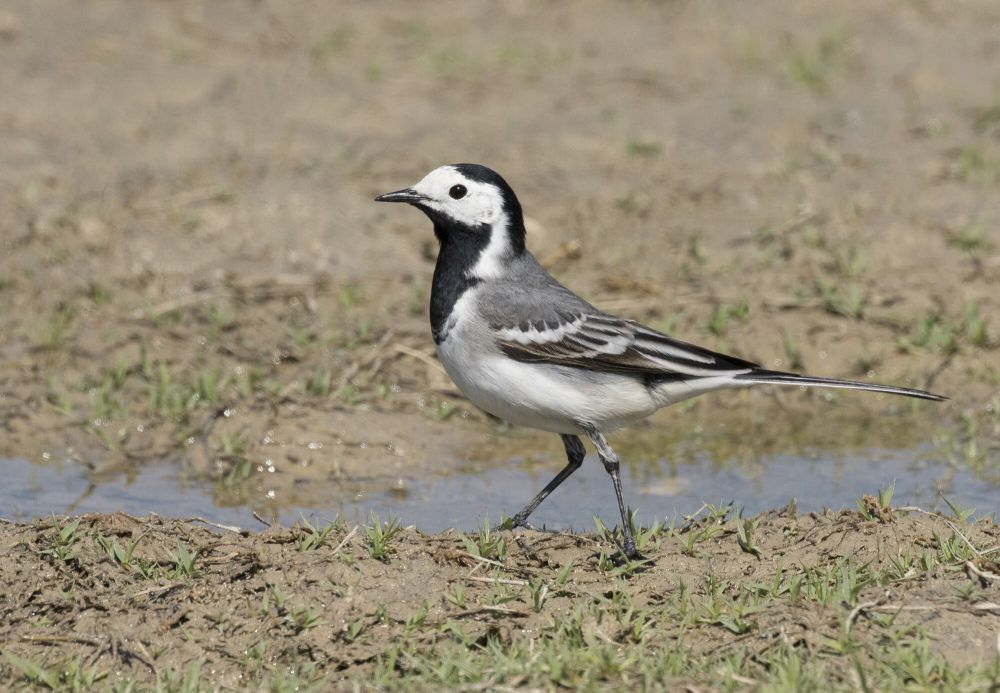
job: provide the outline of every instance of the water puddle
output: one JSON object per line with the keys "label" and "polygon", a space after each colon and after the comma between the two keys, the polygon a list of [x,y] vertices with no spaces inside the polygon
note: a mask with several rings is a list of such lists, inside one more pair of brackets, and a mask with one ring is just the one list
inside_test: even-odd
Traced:
{"label": "water puddle", "polygon": [[[373,511],[384,519],[390,514],[431,533],[451,527],[470,531],[487,516],[493,521],[518,510],[558,471],[563,459],[553,458],[541,463],[519,458],[484,471],[431,480],[408,479],[404,489],[383,487],[360,490],[331,484],[329,502],[320,507],[270,503],[265,496],[256,504],[223,504],[211,483],[189,481],[179,466],[146,465],[128,474],[118,474],[93,483],[87,471],[74,463],[38,465],[19,459],[0,460],[6,481],[0,491],[0,517],[22,520],[53,514],[122,511],[137,515],[156,513],[173,517],[201,517],[218,523],[256,529],[264,527],[252,511],[289,525],[303,516],[326,520],[339,516],[349,522],[366,522]],[[942,506],[941,493],[958,506],[978,509],[980,514],[992,513],[1000,499],[998,487],[976,478],[972,472],[930,461],[927,448],[869,450],[863,453],[773,454],[748,463],[722,464],[704,454],[678,463],[660,459],[622,467],[627,502],[638,509],[643,522],[693,513],[704,503],[732,502],[749,514],[785,506],[794,497],[800,511],[854,508],[859,497],[895,482],[894,505]],[[611,524],[618,521],[611,483],[596,457],[590,454],[583,467],[537,510],[532,521],[553,528],[592,529],[595,513]]]}

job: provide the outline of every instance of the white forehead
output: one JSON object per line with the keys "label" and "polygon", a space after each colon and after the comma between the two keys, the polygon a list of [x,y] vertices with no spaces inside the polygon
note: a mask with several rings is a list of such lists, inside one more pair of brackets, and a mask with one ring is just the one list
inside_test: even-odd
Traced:
{"label": "white forehead", "polygon": [[[472,225],[496,223],[504,215],[502,192],[491,184],[469,179],[453,166],[447,165],[433,170],[412,188],[427,198],[425,204],[449,216],[462,223]],[[458,200],[453,199],[449,193],[452,187],[461,184],[467,188],[467,194]]]}

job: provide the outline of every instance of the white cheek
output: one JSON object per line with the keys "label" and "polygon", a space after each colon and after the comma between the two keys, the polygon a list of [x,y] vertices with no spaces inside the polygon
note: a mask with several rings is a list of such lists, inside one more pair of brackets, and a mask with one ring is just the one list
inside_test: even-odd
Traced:
{"label": "white cheek", "polygon": [[464,204],[457,202],[452,204],[432,202],[428,206],[464,225],[468,226],[493,225],[501,218],[502,214],[501,210],[489,200],[477,200],[473,199]]}

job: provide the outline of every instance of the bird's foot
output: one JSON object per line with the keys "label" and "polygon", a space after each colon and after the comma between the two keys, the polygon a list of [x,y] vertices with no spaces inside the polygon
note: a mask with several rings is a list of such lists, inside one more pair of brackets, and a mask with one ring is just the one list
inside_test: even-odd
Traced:
{"label": "bird's foot", "polygon": [[496,532],[521,528],[543,533],[550,533],[555,534],[561,530],[555,529],[550,529],[544,526],[539,527],[528,522],[527,516],[520,513],[511,518],[507,518],[502,522],[491,529],[491,531]]}
{"label": "bird's foot", "polygon": [[641,572],[653,564],[653,560],[647,557],[638,551],[634,541],[631,537],[627,537],[623,544],[619,544],[617,539],[612,538],[619,552],[610,558],[611,563],[616,567],[626,567],[629,573],[637,572]]}
{"label": "bird's foot", "polygon": [[518,528],[523,528],[537,531],[537,528],[527,522],[527,515],[523,515],[519,513],[514,516],[506,518],[499,524],[492,528],[491,531],[496,532],[507,530],[512,530]]}
{"label": "bird's foot", "polygon": [[631,536],[627,536],[623,547],[620,547],[623,555],[629,560],[640,560],[642,557],[637,548],[634,540]]}

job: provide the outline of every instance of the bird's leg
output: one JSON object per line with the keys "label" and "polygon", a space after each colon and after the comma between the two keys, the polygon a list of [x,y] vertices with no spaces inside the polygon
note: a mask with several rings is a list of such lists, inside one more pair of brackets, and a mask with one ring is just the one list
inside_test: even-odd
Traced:
{"label": "bird's leg", "polygon": [[497,528],[498,530],[504,527],[529,527],[526,522],[531,513],[564,481],[581,466],[586,453],[582,442],[577,435],[561,435],[569,463],[531,500],[528,505],[510,519],[509,524],[505,523]]}
{"label": "bird's leg", "polygon": [[600,458],[606,470],[611,477],[619,506],[622,522],[622,529],[624,540],[623,552],[628,560],[632,560],[640,557],[631,529],[628,512],[624,502],[620,476],[620,461],[617,455],[610,446],[603,435],[596,429],[590,426],[583,427],[589,438],[597,449]]}

